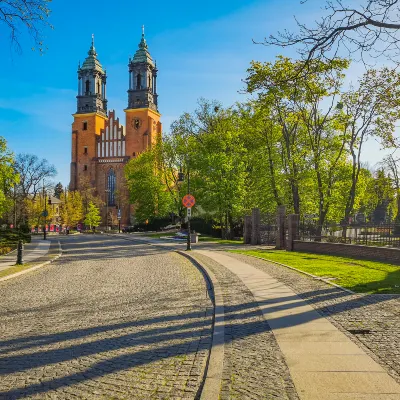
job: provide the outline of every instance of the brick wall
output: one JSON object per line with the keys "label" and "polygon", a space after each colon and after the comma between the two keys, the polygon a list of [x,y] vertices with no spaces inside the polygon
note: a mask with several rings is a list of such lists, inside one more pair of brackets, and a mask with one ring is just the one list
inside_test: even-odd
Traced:
{"label": "brick wall", "polygon": [[400,249],[395,249],[389,248],[358,245],[331,243],[308,242],[295,240],[294,243],[293,251],[299,251],[331,255],[346,256],[359,258],[387,262],[400,265]]}

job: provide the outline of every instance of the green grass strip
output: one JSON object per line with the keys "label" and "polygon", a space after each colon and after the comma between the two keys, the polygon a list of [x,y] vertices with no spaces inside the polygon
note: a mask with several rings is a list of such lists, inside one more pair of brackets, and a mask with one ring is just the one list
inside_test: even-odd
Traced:
{"label": "green grass strip", "polygon": [[358,293],[383,294],[400,294],[400,266],[386,263],[344,257],[298,252],[290,252],[279,250],[231,250],[234,252],[246,255],[250,255],[281,263],[319,277],[337,278],[331,282],[346,288]]}
{"label": "green grass strip", "polygon": [[0,271],[0,278],[17,273],[24,270],[28,269],[34,266],[35,265],[28,264],[24,264],[22,265],[16,265],[6,269]]}
{"label": "green grass strip", "polygon": [[[243,243],[242,241],[234,240],[229,240],[221,239],[209,236],[201,235],[199,235],[199,241],[203,242],[204,241],[217,243],[222,244],[229,244],[242,245]],[[170,237],[174,237],[175,233],[171,232],[167,233],[163,232],[165,233],[148,233],[150,234],[143,233],[143,236],[154,238]]]}

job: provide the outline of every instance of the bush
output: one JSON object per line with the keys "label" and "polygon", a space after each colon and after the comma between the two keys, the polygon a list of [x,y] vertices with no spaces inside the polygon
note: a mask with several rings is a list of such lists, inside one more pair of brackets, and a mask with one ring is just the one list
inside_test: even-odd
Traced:
{"label": "bush", "polygon": [[135,231],[159,231],[164,227],[171,224],[171,218],[169,217],[157,217],[150,220],[148,224],[143,223],[137,224],[134,227]]}
{"label": "bush", "polygon": [[9,245],[5,245],[1,244],[0,247],[0,255],[4,255],[9,253],[17,248],[17,245],[15,244]]}
{"label": "bush", "polygon": [[31,241],[31,235],[32,234],[19,231],[3,231],[5,232],[0,232],[0,243],[18,243],[19,240],[21,240],[25,243],[30,243]]}

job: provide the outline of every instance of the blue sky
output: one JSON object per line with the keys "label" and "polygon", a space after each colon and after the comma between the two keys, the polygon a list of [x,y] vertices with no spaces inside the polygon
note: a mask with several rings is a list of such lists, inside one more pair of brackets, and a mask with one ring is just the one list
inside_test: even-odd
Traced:
{"label": "blue sky", "polygon": [[[107,91],[109,109],[115,109],[119,117],[124,121],[123,110],[127,105],[128,58],[134,54],[141,37],[141,25],[145,25],[147,42],[153,58],[157,60],[159,72],[158,80],[159,106],[165,131],[169,129],[170,123],[185,111],[192,111],[200,97],[220,100],[226,105],[245,100],[245,95],[238,93],[243,86],[242,80],[251,60],[272,61],[282,50],[253,44],[251,40],[262,41],[264,37],[281,29],[295,29],[293,14],[303,21],[311,21],[317,17],[321,1],[312,0],[301,6],[299,0],[205,0],[197,2],[177,0],[170,2],[155,0],[151,2],[141,2],[122,0],[103,4],[93,1],[55,0],[50,4],[52,9],[51,22],[55,28],[46,32],[46,42],[48,49],[44,56],[30,50],[32,44],[27,36],[22,36],[23,53],[19,55],[10,51],[7,41],[0,42],[2,57],[0,80],[0,135],[5,137],[14,153],[29,152],[47,159],[57,167],[59,180],[65,185],[69,183],[70,146],[72,115],[76,109],[77,71],[78,61],[83,61],[90,46],[92,33],[95,33],[95,45],[99,59],[108,72]],[[372,143],[371,152],[367,148],[366,159],[372,163],[380,161]],[[0,38],[6,35],[4,27],[0,27]],[[294,56],[293,50],[283,54]]]}

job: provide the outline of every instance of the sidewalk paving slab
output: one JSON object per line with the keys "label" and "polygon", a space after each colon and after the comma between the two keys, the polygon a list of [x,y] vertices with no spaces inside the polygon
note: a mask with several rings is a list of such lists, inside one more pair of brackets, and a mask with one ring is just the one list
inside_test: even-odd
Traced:
{"label": "sidewalk paving slab", "polygon": [[[24,245],[23,258],[24,263],[29,263],[38,259],[46,255],[50,248],[50,240],[33,240],[32,242]],[[14,251],[0,258],[0,271],[4,270],[13,266],[16,264],[17,254],[18,252]]]}
{"label": "sidewalk paving slab", "polygon": [[300,398],[306,400],[324,400],[337,399],[341,400],[400,399],[400,385],[375,361],[341,332],[329,321],[314,310],[312,306],[298,296],[292,289],[266,273],[248,264],[220,252],[201,250],[194,251],[212,259],[236,274],[253,294],[258,302],[264,316],[268,322],[284,355]]}

